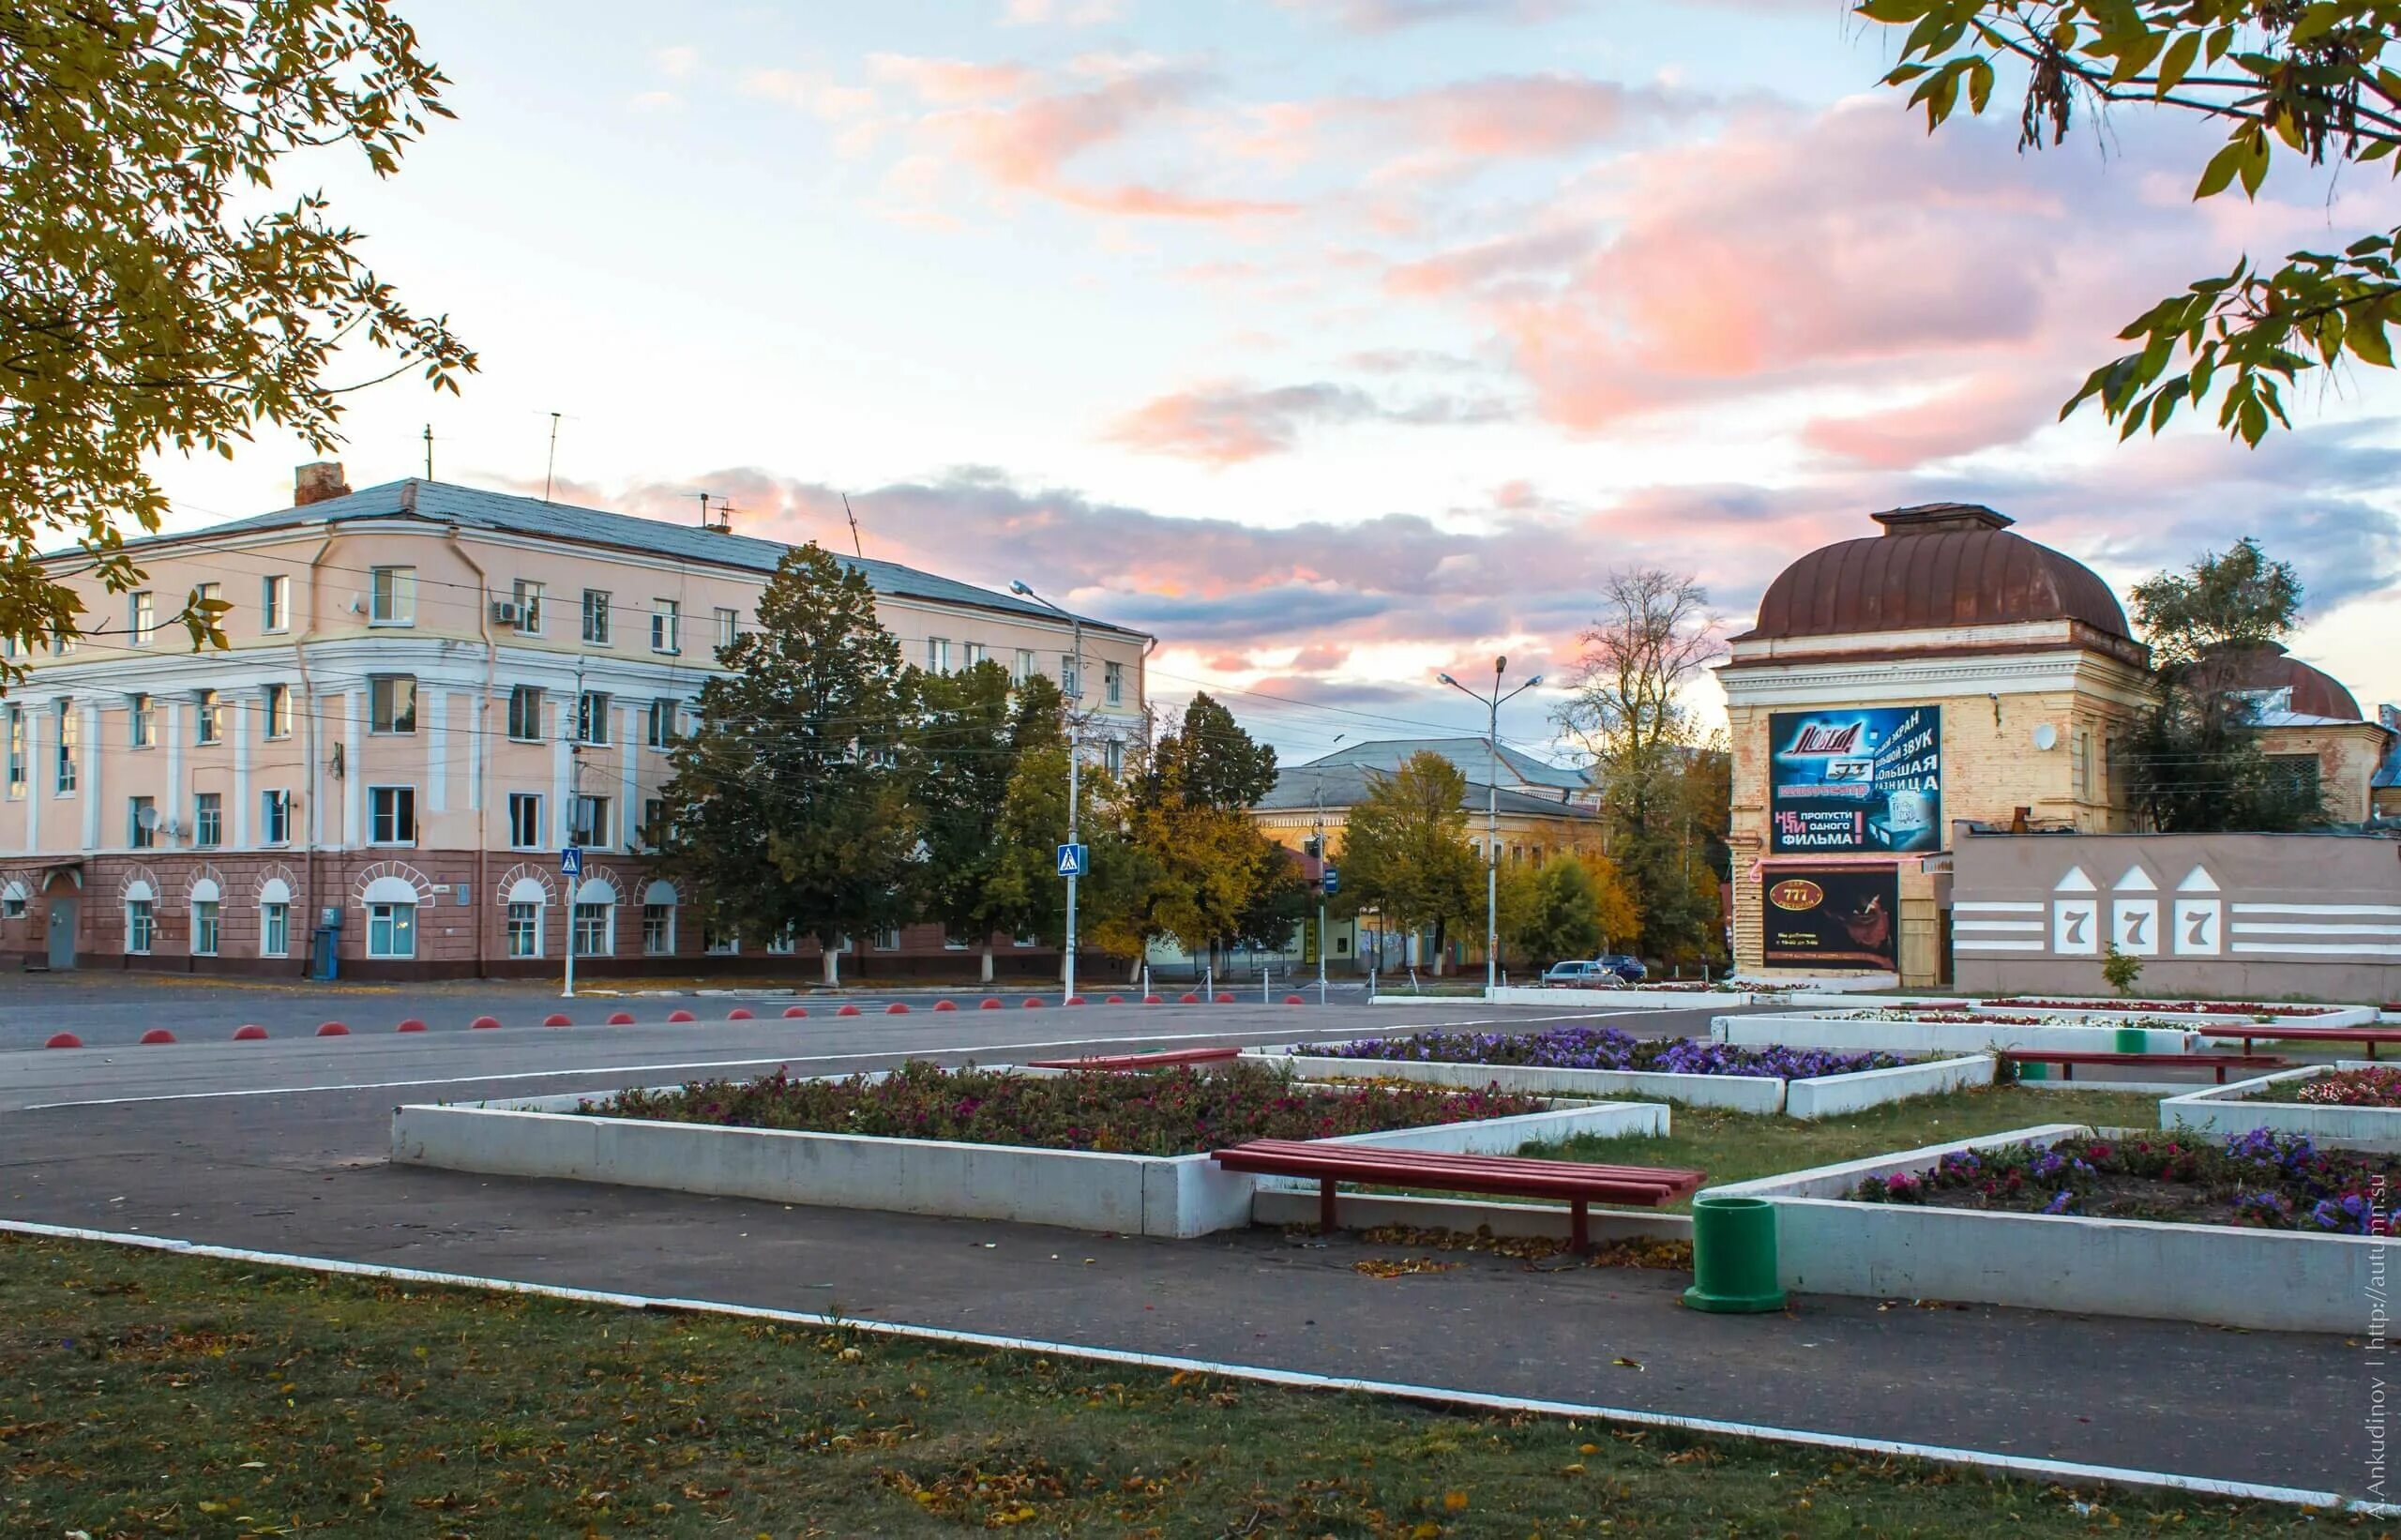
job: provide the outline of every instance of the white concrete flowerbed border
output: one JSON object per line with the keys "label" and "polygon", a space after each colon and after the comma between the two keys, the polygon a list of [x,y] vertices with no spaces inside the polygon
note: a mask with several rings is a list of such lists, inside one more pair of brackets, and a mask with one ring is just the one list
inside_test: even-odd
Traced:
{"label": "white concrete flowerbed border", "polygon": [[1815,1013],[1715,1017],[1710,1026],[1714,1039],[1736,1046],[1787,1045],[1858,1051],[1880,1050],[1908,1053],[1951,1052],[1969,1053],[2009,1048],[2047,1049],[2064,1051],[2121,1051],[2122,1032],[2140,1031],[2143,1052],[2179,1054],[2201,1050],[2202,1034],[2183,1028],[2135,1028],[2107,1025],[2031,1025],[1995,1021],[1948,1022],[1851,1019]]}
{"label": "white concrete flowerbed border", "polygon": [[[393,1162],[496,1174],[580,1180],[797,1204],[1013,1221],[1126,1234],[1186,1237],[1250,1224],[1254,1190],[1281,1180],[1224,1171],[1206,1155],[1155,1156],[605,1118],[575,1112],[588,1095],[569,1095],[464,1105],[411,1105],[395,1110],[390,1143]],[[1666,1136],[1670,1114],[1665,1106],[1640,1103],[1570,1104],[1522,1115],[1346,1137],[1330,1142],[1484,1154],[1510,1154],[1528,1143],[1578,1137]]]}
{"label": "white concrete flowerbed border", "polygon": [[2275,1086],[2296,1089],[2303,1083],[2341,1069],[2393,1068],[2390,1063],[2352,1062],[2310,1065],[2163,1099],[2160,1110],[2161,1128],[2233,1136],[2263,1128],[2278,1134],[2305,1137],[2319,1144],[2382,1153],[2401,1152],[2401,1109],[2307,1105],[2297,1102],[2243,1099]]}
{"label": "white concrete flowerbed border", "polygon": [[2020,1143],[2046,1145],[2092,1129],[2051,1124],[1707,1190],[1768,1200],[1776,1209],[1779,1282],[1791,1291],[1882,1298],[1919,1298],[2103,1315],[2166,1319],[2257,1329],[2363,1334],[2390,1279],[2401,1274],[2401,1240],[2195,1224],[1992,1212],[1850,1200],[1845,1195],[1865,1177],[1929,1170],[1945,1154]]}
{"label": "white concrete flowerbed border", "polygon": [[1490,1085],[1503,1091],[1565,1096],[1645,1095],[1691,1106],[1717,1107],[1757,1115],[1784,1114],[1805,1119],[1839,1115],[1880,1104],[1993,1082],[1996,1062],[1988,1055],[1970,1055],[1889,1068],[1787,1080],[1768,1077],[1611,1070],[1402,1060],[1373,1060],[1287,1054],[1253,1049],[1245,1055],[1309,1081],[1373,1077],[1479,1090]]}
{"label": "white concrete flowerbed border", "polygon": [[1968,1008],[1982,1013],[2033,1015],[2068,1019],[2155,1022],[2225,1032],[2235,1030],[2259,1035],[2258,1027],[2277,1024],[2312,1028],[2376,1025],[2379,1013],[2375,1006],[2348,1006],[2311,1010],[2310,1015],[2271,1008],[2258,1013],[2188,1012],[2138,1008],[2132,1003],[2060,996],[2061,1004],[2014,1004],[2005,1000],[1979,1000]]}

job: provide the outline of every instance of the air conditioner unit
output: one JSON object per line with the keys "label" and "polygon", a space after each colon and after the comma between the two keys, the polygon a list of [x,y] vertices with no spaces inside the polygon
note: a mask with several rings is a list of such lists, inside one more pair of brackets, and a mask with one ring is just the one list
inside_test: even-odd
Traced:
{"label": "air conditioner unit", "polygon": [[521,627],[523,623],[524,614],[523,608],[516,602],[507,600],[492,601],[491,606],[491,619],[496,624],[512,627]]}

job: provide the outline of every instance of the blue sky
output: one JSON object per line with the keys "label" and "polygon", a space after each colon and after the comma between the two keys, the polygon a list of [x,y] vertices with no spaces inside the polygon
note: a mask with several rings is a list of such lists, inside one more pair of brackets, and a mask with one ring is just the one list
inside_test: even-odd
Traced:
{"label": "blue sky", "polygon": [[[355,486],[421,471],[428,422],[444,478],[538,491],[553,411],[567,495],[674,517],[702,487],[731,496],[749,531],[845,540],[838,493],[860,510],[868,552],[999,585],[1018,576],[1159,635],[1158,694],[1212,683],[1293,758],[1331,742],[1465,721],[1431,676],[1500,652],[1563,678],[1601,574],[1635,563],[1696,572],[1737,629],[1768,577],[1809,545],[1869,532],[1869,510],[1949,496],[1990,503],[2122,583],[2250,532],[2301,563],[2321,602],[2299,649],[2373,699],[2401,697],[2393,628],[2391,384],[2377,377],[2304,394],[2302,434],[2256,455],[2199,429],[2123,448],[2095,423],[2047,424],[2124,319],[2237,253],[2324,243],[2391,210],[2375,178],[2280,180],[2258,207],[2188,204],[2206,135],[2132,114],[2037,157],[2014,153],[2014,111],[1930,139],[1875,82],[1891,41],[1827,0],[1644,5],[1609,0],[972,0],[849,6],[546,6],[404,0],[458,111],[382,185],[332,159],[307,165],[413,303],[448,311],[483,357],[457,400],[396,382],[355,398],[343,455]],[[280,506],[299,447],[266,437],[231,462],[160,467],[183,523]],[[1507,735],[1536,747],[1551,737],[1539,694],[1513,706]]]}

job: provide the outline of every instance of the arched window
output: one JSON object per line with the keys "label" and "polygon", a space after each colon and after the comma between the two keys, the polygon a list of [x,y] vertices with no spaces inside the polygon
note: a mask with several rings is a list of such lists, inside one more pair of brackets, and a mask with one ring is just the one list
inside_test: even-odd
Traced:
{"label": "arched window", "polygon": [[400,877],[385,876],[371,881],[362,898],[367,916],[367,956],[376,959],[413,959],[415,955],[417,893],[415,885]]}
{"label": "arched window", "polygon": [[615,909],[618,896],[613,886],[603,878],[585,878],[574,890],[571,940],[577,957],[606,957],[613,954]]}
{"label": "arched window", "polygon": [[125,889],[127,952],[131,955],[143,956],[151,953],[156,937],[156,891],[147,880],[134,879]]}
{"label": "arched window", "polygon": [[644,956],[672,956],[676,948],[677,893],[672,883],[663,880],[653,880],[643,890],[642,944]]}
{"label": "arched window", "polygon": [[204,877],[193,881],[189,894],[191,929],[190,934],[190,954],[196,957],[217,955],[219,949],[221,896],[219,883],[214,879]]}
{"label": "arched window", "polygon": [[506,955],[511,959],[538,959],[544,952],[544,914],[548,895],[541,882],[532,877],[521,877],[511,884],[506,898]]}
{"label": "arched window", "polygon": [[258,898],[260,912],[260,956],[272,958],[289,956],[291,888],[282,877],[271,877],[261,883]]}

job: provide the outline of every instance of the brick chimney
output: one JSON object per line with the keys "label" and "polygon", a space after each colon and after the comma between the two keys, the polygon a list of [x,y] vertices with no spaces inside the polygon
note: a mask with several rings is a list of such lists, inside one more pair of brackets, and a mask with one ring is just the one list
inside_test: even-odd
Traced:
{"label": "brick chimney", "polygon": [[303,506],[349,494],[353,491],[346,482],[342,463],[336,461],[317,461],[295,468],[294,506]]}

